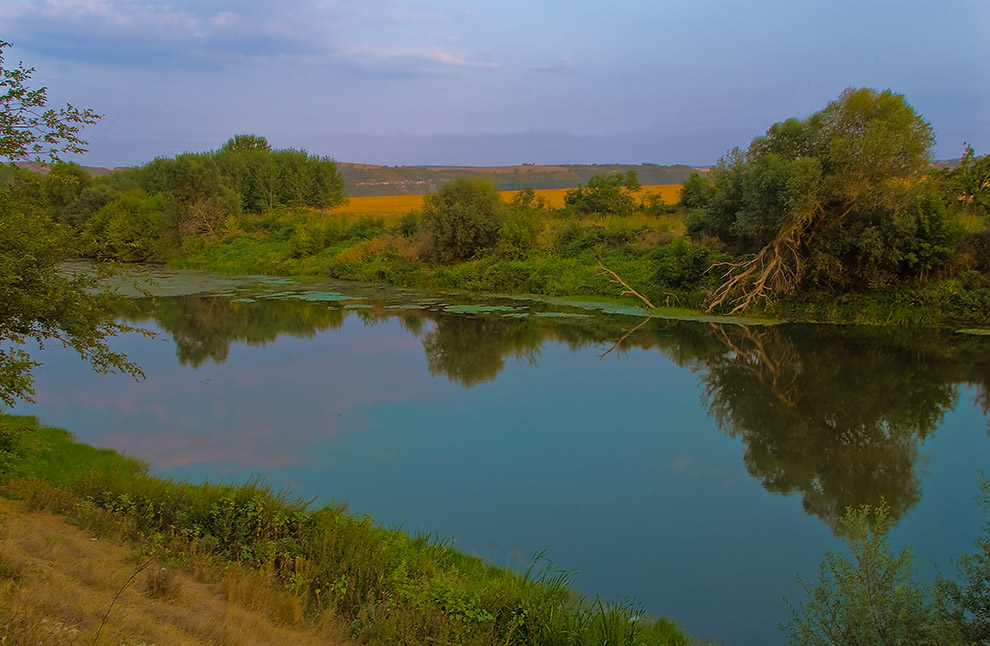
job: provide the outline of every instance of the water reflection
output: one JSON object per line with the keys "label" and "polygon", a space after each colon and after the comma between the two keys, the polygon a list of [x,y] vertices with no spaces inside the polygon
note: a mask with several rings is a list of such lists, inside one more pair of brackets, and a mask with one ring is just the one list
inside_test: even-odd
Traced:
{"label": "water reflection", "polygon": [[799,326],[750,327],[634,319],[602,315],[561,318],[495,310],[476,314],[449,313],[442,304],[417,307],[371,300],[359,304],[270,299],[262,302],[244,302],[225,297],[203,295],[130,301],[124,316],[137,323],[150,317],[174,339],[179,360],[197,367],[206,361],[225,362],[231,343],[266,344],[281,335],[309,338],[319,332],[340,327],[347,316],[358,316],[366,326],[394,318],[422,344],[430,373],[469,388],[495,379],[511,358],[536,366],[544,343],[563,343],[574,349],[597,345],[607,361],[633,349],[657,350],[681,366],[695,371],[703,388],[702,402],[720,430],[742,442],[746,469],[769,492],[800,495],[804,509],[835,529],[844,508],[886,500],[895,521],[916,505],[921,497],[919,448],[958,401],[960,383],[975,386],[977,403],[986,415],[990,406],[990,339],[921,331]]}
{"label": "water reflection", "polygon": [[941,366],[910,357],[908,353],[868,344],[851,343],[840,337],[825,338],[809,329],[799,336],[781,328],[739,328],[714,330],[729,352],[706,362],[702,377],[708,410],[720,428],[746,444],[745,463],[748,472],[773,493],[800,493],[805,511],[817,516],[835,529],[846,507],[887,500],[894,522],[920,500],[920,480],[917,471],[918,445],[938,427],[958,398],[957,389]]}

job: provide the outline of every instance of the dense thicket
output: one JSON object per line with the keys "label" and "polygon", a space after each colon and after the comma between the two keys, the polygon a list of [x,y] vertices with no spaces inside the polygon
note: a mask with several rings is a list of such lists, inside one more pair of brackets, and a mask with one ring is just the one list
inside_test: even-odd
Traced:
{"label": "dense thicket", "polygon": [[[295,150],[273,150],[263,137],[238,134],[217,151],[156,159],[144,165],[95,178],[75,163],[55,163],[34,189],[35,205],[57,221],[81,231],[86,253],[98,258],[131,261],[163,261],[178,254],[185,237],[218,237],[240,214],[259,215],[281,208],[329,209],[346,201],[341,178],[334,161]],[[17,182],[26,187],[24,178],[18,174]],[[8,173],[9,183],[15,179]]]}

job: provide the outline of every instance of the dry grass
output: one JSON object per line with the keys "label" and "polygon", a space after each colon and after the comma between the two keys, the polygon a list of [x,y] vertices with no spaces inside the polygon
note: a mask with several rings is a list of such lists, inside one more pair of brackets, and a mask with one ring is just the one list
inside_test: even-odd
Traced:
{"label": "dry grass", "polygon": [[[50,513],[30,511],[25,503],[0,498],[0,644],[93,644],[103,618],[117,592],[147,559],[111,540],[97,539]],[[232,569],[225,574],[216,572],[202,580],[181,569],[161,570],[161,564],[152,563],[143,579],[137,575],[115,601],[97,644],[166,644],[178,646],[208,644],[297,644],[306,645],[346,643],[331,618],[317,625],[303,617],[302,604],[259,573]]]}
{"label": "dry grass", "polygon": [[[412,210],[422,209],[423,195],[398,195],[391,196],[351,197],[348,205],[338,207],[333,210],[334,214],[346,216],[348,220],[355,220],[363,216],[381,217],[389,224]],[[679,198],[681,184],[644,186],[641,193],[637,194],[638,199],[645,193],[660,194],[668,204],[676,203]],[[565,194],[569,189],[542,189],[535,191],[536,195],[544,197],[554,209],[563,207]],[[519,191],[502,191],[503,200],[508,201]]]}

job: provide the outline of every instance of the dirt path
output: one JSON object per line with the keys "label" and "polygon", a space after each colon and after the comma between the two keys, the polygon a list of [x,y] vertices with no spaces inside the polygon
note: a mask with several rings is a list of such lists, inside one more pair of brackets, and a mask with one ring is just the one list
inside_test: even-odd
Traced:
{"label": "dirt path", "polygon": [[[188,572],[161,569],[161,564],[154,561],[137,573],[148,558],[109,539],[97,538],[50,513],[29,511],[25,504],[0,497],[0,644],[124,644],[128,645],[273,644],[341,644],[340,633],[328,620],[317,626],[302,617],[301,606],[291,597],[269,587],[257,574],[246,572],[201,579]],[[109,607],[110,611],[97,643],[95,639]],[[114,595],[133,577],[111,608]]]}

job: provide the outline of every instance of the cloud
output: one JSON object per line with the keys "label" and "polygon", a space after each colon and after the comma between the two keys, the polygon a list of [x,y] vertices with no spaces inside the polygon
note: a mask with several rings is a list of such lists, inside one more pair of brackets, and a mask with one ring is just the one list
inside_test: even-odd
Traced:
{"label": "cloud", "polygon": [[551,62],[537,65],[531,67],[531,71],[544,72],[556,72],[556,73],[569,71],[575,67],[576,62],[570,55],[565,55]]}
{"label": "cloud", "polygon": [[463,55],[451,52],[439,47],[411,48],[393,48],[369,46],[361,46],[341,50],[339,54],[354,65],[371,70],[402,74],[434,74],[460,70],[483,69],[497,69],[502,66],[496,62],[470,59]]}
{"label": "cloud", "polygon": [[153,3],[136,0],[24,0],[0,7],[0,23],[5,24],[4,36],[18,47],[61,60],[151,70],[214,70],[267,61],[286,62],[392,76],[434,75],[457,70],[498,69],[499,63],[474,58],[449,49],[451,30],[432,36],[423,26],[450,22],[440,13],[411,10],[403,5],[367,8],[357,3],[292,0],[275,3],[252,0],[203,3],[179,0],[171,3]]}
{"label": "cloud", "polygon": [[327,32],[332,30],[336,19],[343,21],[343,13],[308,5],[304,11],[293,11],[291,6],[256,3],[165,4],[137,2],[132,0],[45,0],[41,2],[19,2],[0,8],[0,20],[5,26],[5,36],[18,47],[39,52],[49,56],[83,62],[152,69],[222,67],[241,61],[284,59],[306,60],[328,55]]}

